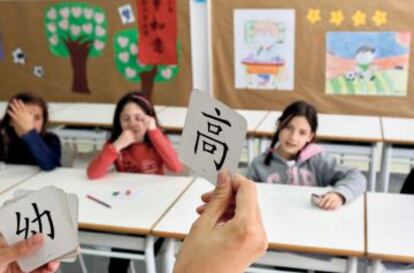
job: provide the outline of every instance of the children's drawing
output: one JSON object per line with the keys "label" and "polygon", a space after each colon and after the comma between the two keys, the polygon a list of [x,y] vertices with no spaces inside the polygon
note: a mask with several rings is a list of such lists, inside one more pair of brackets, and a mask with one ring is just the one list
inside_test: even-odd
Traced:
{"label": "children's drawing", "polygon": [[407,96],[407,90],[409,63],[409,52],[411,37],[411,32],[327,32],[326,77],[326,94],[355,95]]}
{"label": "children's drawing", "polygon": [[293,90],[293,86],[294,78],[293,74],[294,68],[294,23],[295,15],[293,10],[275,9],[267,10],[235,10],[234,15],[234,27],[235,39],[234,43],[235,51],[235,82],[236,88],[279,90]]}

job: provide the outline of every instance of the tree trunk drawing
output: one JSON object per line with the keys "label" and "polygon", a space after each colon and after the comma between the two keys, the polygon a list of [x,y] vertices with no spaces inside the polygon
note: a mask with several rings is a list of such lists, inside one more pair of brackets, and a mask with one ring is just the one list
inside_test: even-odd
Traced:
{"label": "tree trunk drawing", "polygon": [[149,71],[140,73],[141,83],[141,91],[144,96],[149,100],[152,101],[152,96],[154,83],[154,79],[156,75],[157,71],[157,65],[153,65],[155,66]]}
{"label": "tree trunk drawing", "polygon": [[88,86],[87,75],[87,61],[90,47],[92,43],[89,41],[81,43],[80,38],[74,41],[70,40],[66,40],[65,43],[70,53],[71,63],[73,72],[72,91],[76,93],[90,94],[90,90]]}

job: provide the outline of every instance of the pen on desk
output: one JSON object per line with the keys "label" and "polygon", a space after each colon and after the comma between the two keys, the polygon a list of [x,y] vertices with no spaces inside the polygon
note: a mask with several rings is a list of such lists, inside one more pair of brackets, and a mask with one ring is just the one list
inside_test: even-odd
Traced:
{"label": "pen on desk", "polygon": [[108,204],[90,195],[86,195],[87,198],[96,202],[106,207],[110,208],[112,207]]}

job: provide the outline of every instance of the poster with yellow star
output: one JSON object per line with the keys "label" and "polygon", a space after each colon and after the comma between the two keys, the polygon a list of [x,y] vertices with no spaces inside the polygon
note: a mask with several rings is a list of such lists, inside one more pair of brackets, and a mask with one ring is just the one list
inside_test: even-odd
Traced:
{"label": "poster with yellow star", "polygon": [[363,95],[386,96],[407,96],[407,90],[411,32],[344,32],[328,32],[326,38],[326,93],[333,95]]}

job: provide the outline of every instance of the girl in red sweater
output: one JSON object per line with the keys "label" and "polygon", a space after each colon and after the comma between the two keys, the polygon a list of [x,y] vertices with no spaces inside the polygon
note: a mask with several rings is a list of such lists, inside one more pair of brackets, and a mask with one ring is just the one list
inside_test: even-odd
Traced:
{"label": "girl in red sweater", "polygon": [[[101,177],[108,171],[109,167],[115,164],[117,171],[124,172],[142,173],[151,174],[164,174],[163,166],[173,172],[177,172],[181,170],[182,166],[169,140],[158,127],[158,123],[155,110],[152,104],[143,96],[135,92],[131,92],[121,98],[116,107],[114,115],[112,133],[109,140],[104,146],[100,153],[88,166],[87,172],[89,179],[95,179]],[[130,263],[130,259],[110,258],[108,273],[127,273]],[[155,245],[155,249],[160,249],[162,242],[160,238]],[[126,250],[113,248],[114,251],[122,252]]]}
{"label": "girl in red sweater", "polygon": [[151,174],[164,174],[163,166],[173,172],[178,172],[183,168],[169,140],[158,127],[158,124],[154,107],[145,97],[135,92],[131,92],[122,97],[118,103],[115,110],[113,122],[113,129],[109,140],[104,146],[100,153],[88,166],[87,172],[89,179],[95,179],[103,176],[108,170],[111,165],[115,163],[116,171]]}

